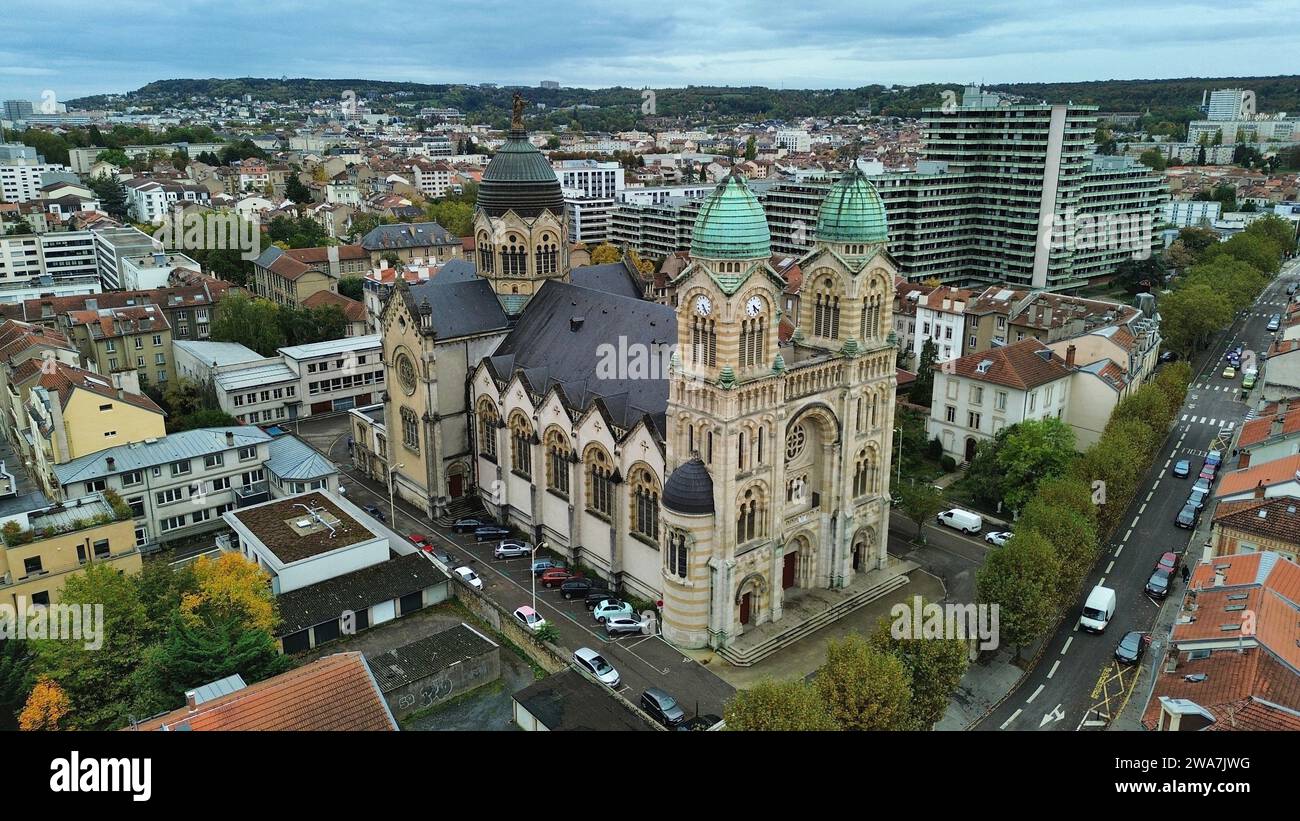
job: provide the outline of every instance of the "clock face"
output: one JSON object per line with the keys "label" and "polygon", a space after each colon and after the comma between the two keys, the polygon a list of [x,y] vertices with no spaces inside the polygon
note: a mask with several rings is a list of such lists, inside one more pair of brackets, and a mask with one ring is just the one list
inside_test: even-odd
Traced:
{"label": "clock face", "polygon": [[749,317],[755,317],[759,315],[763,308],[763,301],[758,296],[754,296],[747,301],[745,310]]}
{"label": "clock face", "polygon": [[710,299],[704,295],[700,295],[695,302],[695,310],[702,316],[708,316],[711,312],[712,305]]}

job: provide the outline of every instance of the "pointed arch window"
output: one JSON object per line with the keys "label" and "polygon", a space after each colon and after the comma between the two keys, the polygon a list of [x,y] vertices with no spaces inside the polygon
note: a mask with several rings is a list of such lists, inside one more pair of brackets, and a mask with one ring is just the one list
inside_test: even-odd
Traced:
{"label": "pointed arch window", "polygon": [[632,510],[631,525],[633,532],[657,541],[659,532],[659,505],[660,495],[659,484],[650,470],[644,467],[634,469],[628,483]]}
{"label": "pointed arch window", "polygon": [[548,488],[567,495],[570,489],[569,468],[571,449],[563,432],[557,428],[551,428],[547,433],[544,441],[546,456],[546,479]]}
{"label": "pointed arch window", "polygon": [[614,502],[614,485],[612,480],[614,469],[612,461],[602,448],[593,448],[588,452],[587,463],[587,506],[588,510],[612,519]]}
{"label": "pointed arch window", "polygon": [[531,477],[532,466],[531,462],[533,433],[532,428],[527,419],[522,413],[517,412],[511,415],[509,423],[511,444],[511,466],[514,471],[526,477]]}
{"label": "pointed arch window", "polygon": [[840,298],[835,289],[835,283],[829,276],[819,281],[814,297],[814,336],[830,339],[838,339],[840,330]]}
{"label": "pointed arch window", "polygon": [[490,242],[488,233],[480,233],[477,238],[476,242],[478,253],[479,268],[482,273],[492,273],[494,270],[494,248]]}
{"label": "pointed arch window", "polygon": [[497,456],[496,432],[499,419],[496,409],[490,402],[485,400],[480,404],[478,415],[479,419],[478,436],[480,453],[489,458],[495,460]]}
{"label": "pointed arch window", "polygon": [[688,576],[688,566],[689,550],[687,546],[687,533],[672,529],[668,534],[665,561],[666,570],[669,574],[684,578]]}

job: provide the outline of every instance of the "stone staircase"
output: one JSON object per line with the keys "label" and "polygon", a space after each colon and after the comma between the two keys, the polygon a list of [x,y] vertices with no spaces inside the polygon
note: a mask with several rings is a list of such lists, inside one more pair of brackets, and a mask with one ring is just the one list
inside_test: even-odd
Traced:
{"label": "stone staircase", "polygon": [[484,510],[477,496],[466,496],[449,503],[446,514],[435,520],[436,524],[443,527],[450,527],[457,519],[484,514]]}
{"label": "stone staircase", "polygon": [[[810,635],[823,627],[909,583],[907,572],[919,566],[912,562],[900,561],[890,568],[891,574],[880,581],[869,585],[796,624],[753,644],[746,643],[743,636],[735,642],[720,651],[720,655],[734,666],[749,667],[776,652]],[[769,623],[758,628],[772,628],[775,624]],[[787,622],[783,619],[777,623],[784,626]]]}

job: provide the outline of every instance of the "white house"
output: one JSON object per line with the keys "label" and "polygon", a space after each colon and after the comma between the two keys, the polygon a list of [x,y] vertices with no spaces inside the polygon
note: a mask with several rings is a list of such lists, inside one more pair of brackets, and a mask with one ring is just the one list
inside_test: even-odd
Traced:
{"label": "white house", "polygon": [[933,339],[937,347],[937,361],[945,361],[961,355],[966,325],[966,305],[978,296],[972,291],[951,287],[939,287],[927,294],[920,294],[916,301],[916,323],[913,350],[914,361],[919,363],[926,340]]}

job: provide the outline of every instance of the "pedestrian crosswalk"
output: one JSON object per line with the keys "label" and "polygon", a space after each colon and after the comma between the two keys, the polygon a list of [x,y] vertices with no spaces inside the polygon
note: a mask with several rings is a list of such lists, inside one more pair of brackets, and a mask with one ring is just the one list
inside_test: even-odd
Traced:
{"label": "pedestrian crosswalk", "polygon": [[1220,426],[1220,422],[1224,423],[1219,429],[1229,431],[1235,429],[1236,421],[1225,419],[1221,420],[1217,418],[1187,414],[1183,414],[1180,421],[1195,424],[1204,424],[1212,426]]}
{"label": "pedestrian crosswalk", "polygon": [[1222,384],[1200,383],[1193,386],[1190,390],[1209,392],[1226,392],[1231,393],[1242,389],[1240,385],[1235,383]]}

